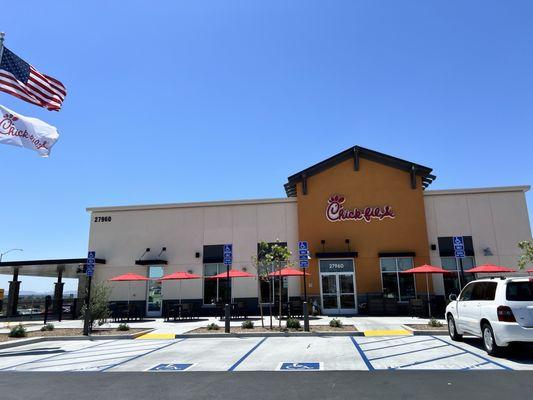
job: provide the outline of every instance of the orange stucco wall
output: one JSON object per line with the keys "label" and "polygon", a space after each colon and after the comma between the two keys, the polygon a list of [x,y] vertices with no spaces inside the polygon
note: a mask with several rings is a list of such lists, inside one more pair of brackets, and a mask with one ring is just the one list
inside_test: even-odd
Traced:
{"label": "orange stucco wall", "polygon": [[[308,280],[308,294],[319,295],[320,290],[317,258],[314,253],[323,251],[320,240],[325,240],[325,252],[349,251],[344,239],[350,239],[350,251],[357,251],[359,257],[355,259],[356,279],[356,289],[359,294],[382,292],[382,287],[378,252],[415,252],[414,266],[429,263],[429,253],[423,195],[420,176],[415,190],[411,188],[409,172],[404,171],[361,158],[359,171],[354,171],[353,160],[347,160],[313,176],[307,177],[307,195],[302,195],[302,183],[297,184],[299,239],[308,241],[312,257],[309,270],[311,274]],[[391,206],[396,214],[394,219],[373,220],[369,222],[361,221],[344,221],[330,222],[326,217],[327,201],[332,194],[343,195],[345,199],[344,207],[348,209],[361,208],[368,206]],[[417,291],[425,292],[425,277],[417,277]]]}

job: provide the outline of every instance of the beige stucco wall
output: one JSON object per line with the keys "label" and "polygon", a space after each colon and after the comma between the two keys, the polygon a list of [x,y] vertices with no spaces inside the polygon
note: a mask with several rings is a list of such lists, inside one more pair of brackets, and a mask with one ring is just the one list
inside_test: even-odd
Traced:
{"label": "beige stucco wall", "polygon": [[[251,260],[256,255],[258,242],[263,241],[272,242],[277,239],[286,242],[297,259],[297,212],[295,199],[275,199],[244,202],[202,203],[189,205],[142,207],[122,207],[91,210],[90,240],[89,249],[96,251],[97,257],[106,259],[106,265],[97,266],[94,281],[99,282],[124,273],[132,272],[147,276],[147,267],[134,265],[135,260],[139,259],[146,248],[151,248],[151,252],[143,258],[148,259],[155,259],[164,245],[167,249],[166,253],[160,257],[166,259],[165,274],[181,271],[188,271],[203,276],[202,254],[204,245],[233,243],[233,268],[241,269],[245,267],[249,273],[255,273]],[[257,280],[251,278],[235,279],[233,297],[257,297]],[[199,279],[182,282],[182,298],[199,299],[203,297],[203,280]],[[111,300],[123,300],[127,298],[129,283],[110,283],[112,289]],[[179,282],[164,282],[162,292],[164,299],[177,299]],[[146,283],[131,283],[132,300],[146,300]],[[299,279],[289,279],[291,295],[298,295],[300,290]],[[96,216],[111,216],[111,222],[94,222]],[[200,258],[195,257],[196,252],[200,252]]]}
{"label": "beige stucco wall", "polygon": [[[517,244],[520,240],[531,240],[531,229],[529,220],[525,194],[529,187],[525,186],[479,189],[427,191],[424,194],[429,244],[437,244],[437,238],[445,236],[473,236],[475,259],[477,265],[489,263],[516,268],[520,251]],[[438,250],[429,252],[432,265],[442,265]],[[444,293],[442,277],[435,275],[434,280],[435,290],[439,293]],[[483,248],[490,248],[493,256],[484,256]]]}

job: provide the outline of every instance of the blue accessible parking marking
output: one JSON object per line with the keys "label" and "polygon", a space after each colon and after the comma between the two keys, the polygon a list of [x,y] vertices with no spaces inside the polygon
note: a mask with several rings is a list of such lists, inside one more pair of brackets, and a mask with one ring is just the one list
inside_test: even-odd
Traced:
{"label": "blue accessible parking marking", "polygon": [[279,370],[292,371],[300,371],[321,370],[322,368],[322,363],[318,362],[302,362],[298,363],[284,362],[279,366]]}
{"label": "blue accessible parking marking", "polygon": [[184,371],[191,367],[194,364],[188,363],[178,363],[176,364],[160,364],[154,367],[149,369],[149,371],[162,371],[167,372]]}

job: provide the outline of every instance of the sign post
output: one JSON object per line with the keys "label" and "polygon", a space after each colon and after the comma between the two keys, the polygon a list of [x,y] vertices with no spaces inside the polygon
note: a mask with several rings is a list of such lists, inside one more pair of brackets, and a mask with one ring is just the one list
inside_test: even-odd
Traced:
{"label": "sign post", "polygon": [[460,274],[461,278],[460,288],[461,290],[463,286],[466,281],[465,278],[463,264],[463,259],[466,256],[465,251],[464,240],[463,236],[455,236],[452,238],[453,242],[454,252],[455,258],[459,258],[460,259],[459,264],[460,262]]}
{"label": "sign post", "polygon": [[90,322],[91,318],[90,313],[90,296],[92,280],[92,276],[94,275],[95,262],[96,258],[95,251],[89,251],[88,253],[86,267],[86,273],[87,279],[86,283],[87,287],[85,301],[85,311],[84,320],[83,335],[88,336],[90,329]]}
{"label": "sign post", "polygon": [[230,293],[231,289],[230,284],[230,268],[232,264],[232,244],[225,244],[223,247],[223,262],[226,267],[227,281],[226,299],[225,310],[225,333],[230,333],[231,306],[231,297]]}
{"label": "sign post", "polygon": [[304,289],[304,300],[303,304],[304,324],[304,331],[309,332],[309,315],[308,308],[307,287],[305,269],[309,268],[309,250],[307,241],[299,241],[298,244],[299,258],[299,262],[300,268],[304,269],[303,281]]}

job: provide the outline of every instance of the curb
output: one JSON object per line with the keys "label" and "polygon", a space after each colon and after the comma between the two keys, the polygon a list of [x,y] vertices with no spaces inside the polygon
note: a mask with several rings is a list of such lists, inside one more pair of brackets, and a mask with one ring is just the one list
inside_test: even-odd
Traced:
{"label": "curb", "polygon": [[410,327],[406,325],[402,325],[402,327],[412,333],[413,336],[445,336],[449,335],[447,329],[437,330],[418,330],[414,328]]}
{"label": "curb", "polygon": [[325,332],[279,332],[235,333],[192,333],[176,334],[175,339],[196,338],[219,338],[223,337],[232,338],[243,338],[252,337],[256,338],[261,337],[328,337],[339,336],[343,337],[358,336],[364,336],[364,332],[357,331],[331,332],[323,331]]}
{"label": "curb", "polygon": [[142,331],[136,333],[121,335],[107,335],[73,336],[42,336],[25,339],[4,342],[0,344],[0,350],[9,348],[22,346],[41,342],[56,341],[65,341],[88,340],[94,341],[103,340],[135,339],[140,336],[144,335],[153,331],[155,329],[150,329]]}

